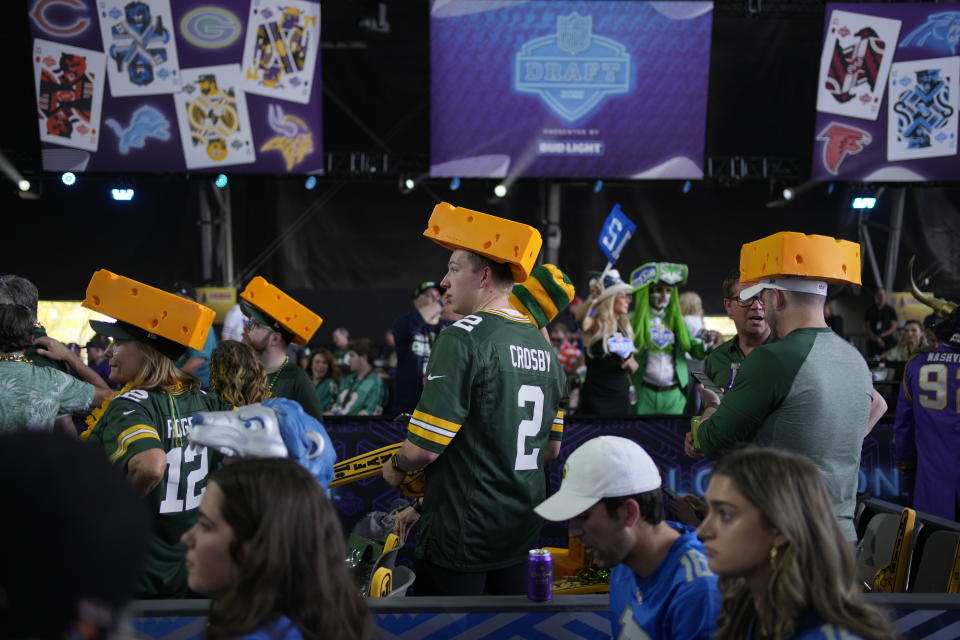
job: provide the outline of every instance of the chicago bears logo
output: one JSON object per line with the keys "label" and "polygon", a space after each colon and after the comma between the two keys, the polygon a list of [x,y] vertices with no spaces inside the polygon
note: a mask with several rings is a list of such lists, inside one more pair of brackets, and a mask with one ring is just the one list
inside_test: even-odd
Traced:
{"label": "chicago bears logo", "polygon": [[837,175],[839,166],[848,155],[858,154],[872,142],[872,137],[868,132],[856,127],[835,122],[831,122],[817,137],[818,141],[824,142],[823,151],[823,165],[832,175]]}
{"label": "chicago bears logo", "polygon": [[[33,6],[29,14],[31,19],[40,30],[51,36],[59,38],[72,38],[84,32],[91,25],[91,20],[87,14],[88,8],[86,4],[80,0],[38,0]],[[86,12],[78,16],[71,13],[80,11]]]}

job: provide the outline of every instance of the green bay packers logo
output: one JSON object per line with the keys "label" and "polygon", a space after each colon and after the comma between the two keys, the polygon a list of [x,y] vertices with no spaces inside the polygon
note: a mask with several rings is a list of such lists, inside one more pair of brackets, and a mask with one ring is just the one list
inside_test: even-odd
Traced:
{"label": "green bay packers logo", "polygon": [[202,6],[191,10],[184,15],[180,22],[180,33],[192,45],[206,49],[217,49],[229,46],[238,39],[242,31],[242,24],[238,17],[232,12],[224,8],[212,6]]}
{"label": "green bay packers logo", "polygon": [[609,38],[594,35],[592,31],[593,18],[574,12],[566,16],[557,16],[557,33],[532,40],[524,44],[516,56],[514,71],[514,89],[519,92],[537,94],[554,113],[568,122],[573,122],[587,115],[599,106],[607,96],[625,93],[630,89],[631,59],[624,46]]}

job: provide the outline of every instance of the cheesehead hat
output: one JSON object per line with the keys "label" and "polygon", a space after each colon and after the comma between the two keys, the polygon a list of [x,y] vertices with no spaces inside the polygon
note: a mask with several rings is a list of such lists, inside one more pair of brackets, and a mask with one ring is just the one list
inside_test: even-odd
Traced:
{"label": "cheesehead hat", "polygon": [[260,276],[255,276],[241,294],[240,308],[248,317],[252,316],[277,331],[288,334],[296,344],[306,345],[323,322],[321,317]]}
{"label": "cheesehead hat", "polygon": [[826,296],[828,284],[861,284],[861,270],[860,247],[858,243],[826,236],[805,234],[794,232],[781,232],[743,245],[740,258],[740,281],[758,283],[741,291],[741,299],[746,300],[758,295],[765,288],[800,292]]}
{"label": "cheesehead hat", "polygon": [[135,340],[151,345],[166,356],[175,360],[185,353],[187,347],[199,350],[203,348],[216,315],[214,311],[204,306],[176,295],[105,270],[99,270],[91,277],[82,306],[117,319],[116,323],[90,321],[90,325],[98,334],[120,339]]}
{"label": "cheesehead hat", "polygon": [[542,239],[538,230],[528,225],[441,202],[435,206],[423,235],[451,250],[462,249],[475,253],[498,263],[509,265],[515,282],[524,282],[533,268],[542,245]]}

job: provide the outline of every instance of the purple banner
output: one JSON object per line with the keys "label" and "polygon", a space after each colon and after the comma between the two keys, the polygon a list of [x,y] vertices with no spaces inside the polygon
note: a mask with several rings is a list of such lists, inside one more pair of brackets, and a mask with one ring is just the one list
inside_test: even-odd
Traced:
{"label": "purple banner", "polygon": [[609,177],[643,179],[702,179],[713,2],[576,2],[566,1],[492,2],[485,0],[434,0],[431,9],[431,175],[437,177]]}
{"label": "purple banner", "polygon": [[45,171],[260,173],[318,174],[323,173],[319,2],[304,0],[176,0],[31,0],[28,8],[32,40],[37,116]]}
{"label": "purple banner", "polygon": [[[631,439],[643,446],[657,464],[661,474],[664,486],[678,493],[692,493],[701,497],[705,494],[713,464],[705,459],[690,459],[683,451],[683,439],[690,426],[690,417],[640,417],[632,419],[609,419],[572,416],[566,421],[563,442],[559,459],[548,464],[549,493],[560,487],[563,466],[570,454],[586,441],[601,435],[614,435]],[[890,414],[881,420],[863,441],[858,491],[889,501],[909,501],[900,482],[900,475],[893,463],[893,418]],[[337,460],[343,460],[405,439],[405,427],[380,417],[328,417],[323,421],[337,452]],[[355,524],[371,511],[387,511],[400,494],[391,488],[378,475],[368,479],[334,488],[332,497],[345,531],[349,533]],[[567,546],[566,523],[545,523],[541,537],[543,546]],[[412,543],[408,542],[407,548],[412,550]]]}
{"label": "purple banner", "polygon": [[960,10],[950,10],[951,4],[862,3],[828,3],[825,15],[824,43],[820,63],[812,178],[821,180],[894,181],[955,180],[960,166],[957,156],[958,121],[960,117],[960,58],[957,50],[960,38]]}

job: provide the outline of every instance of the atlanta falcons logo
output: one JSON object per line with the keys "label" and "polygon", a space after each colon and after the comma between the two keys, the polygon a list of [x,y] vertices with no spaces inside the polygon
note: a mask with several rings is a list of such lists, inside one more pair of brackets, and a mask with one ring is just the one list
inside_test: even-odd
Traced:
{"label": "atlanta falcons logo", "polygon": [[823,147],[823,165],[832,174],[837,175],[839,166],[846,156],[859,153],[873,141],[869,133],[861,129],[848,125],[832,122],[817,136],[817,140],[825,143]]}

